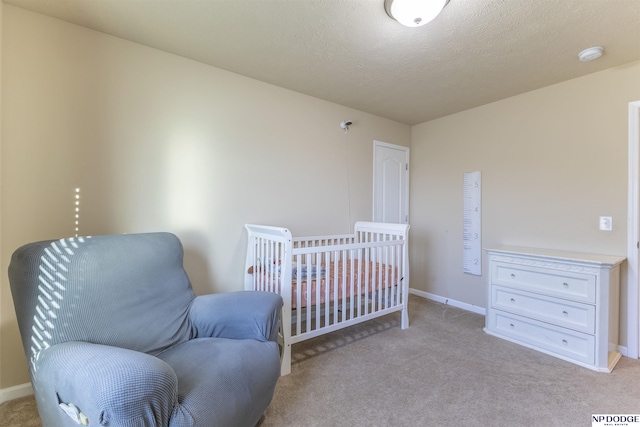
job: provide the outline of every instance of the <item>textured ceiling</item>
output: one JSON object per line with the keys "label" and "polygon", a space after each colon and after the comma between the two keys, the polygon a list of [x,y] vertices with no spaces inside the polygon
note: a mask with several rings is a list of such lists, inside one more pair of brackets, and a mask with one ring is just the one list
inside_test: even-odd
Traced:
{"label": "textured ceiling", "polygon": [[[199,61],[282,87],[408,124],[416,124],[559,82],[640,59],[640,0],[452,0],[434,21],[419,28],[405,28],[386,15],[382,0],[4,0],[4,2]],[[597,61],[585,63],[578,61],[577,54],[583,49],[595,45],[605,46],[605,54]]]}

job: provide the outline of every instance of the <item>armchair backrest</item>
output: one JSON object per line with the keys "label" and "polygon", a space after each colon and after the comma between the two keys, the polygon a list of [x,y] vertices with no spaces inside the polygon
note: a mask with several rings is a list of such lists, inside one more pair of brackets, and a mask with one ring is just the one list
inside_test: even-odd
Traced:
{"label": "armchair backrest", "polygon": [[178,238],[171,233],[146,233],[141,234],[96,236],[37,242],[22,246],[14,252],[9,268],[9,278],[19,326],[27,357],[34,357],[42,349],[65,341],[83,341],[126,348],[152,354],[157,354],[174,345],[189,339],[190,331],[188,312],[191,302],[195,297],[189,280],[183,268],[183,248]]}

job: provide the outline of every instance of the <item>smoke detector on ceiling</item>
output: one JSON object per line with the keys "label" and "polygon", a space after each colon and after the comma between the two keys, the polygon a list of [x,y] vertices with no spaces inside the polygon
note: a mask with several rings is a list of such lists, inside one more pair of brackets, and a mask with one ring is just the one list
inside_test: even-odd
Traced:
{"label": "smoke detector on ceiling", "polygon": [[601,46],[594,46],[596,47],[591,47],[584,50],[579,53],[578,57],[580,61],[585,62],[591,61],[599,58],[602,56],[604,48]]}

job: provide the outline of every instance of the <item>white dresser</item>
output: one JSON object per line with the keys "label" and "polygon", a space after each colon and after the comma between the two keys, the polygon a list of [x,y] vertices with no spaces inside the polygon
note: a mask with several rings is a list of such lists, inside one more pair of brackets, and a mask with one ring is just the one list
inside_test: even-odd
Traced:
{"label": "white dresser", "polygon": [[489,260],[488,295],[485,331],[490,334],[560,358],[597,371],[610,372],[621,357],[618,346],[620,267],[625,257],[508,246],[487,250]]}

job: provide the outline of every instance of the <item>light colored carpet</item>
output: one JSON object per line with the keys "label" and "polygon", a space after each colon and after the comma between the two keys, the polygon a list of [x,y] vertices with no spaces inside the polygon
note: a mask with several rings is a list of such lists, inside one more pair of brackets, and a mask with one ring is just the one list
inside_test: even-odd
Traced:
{"label": "light colored carpet", "polygon": [[262,427],[283,426],[467,426],[590,426],[592,413],[640,413],[640,361],[623,358],[612,374],[598,373],[488,335],[483,332],[484,316],[479,315],[416,297],[410,296],[410,329],[399,329],[399,316],[392,315],[296,345],[292,375],[280,378],[274,399]]}
{"label": "light colored carpet", "polygon": [[0,427],[42,427],[33,396],[28,396],[6,402],[0,405]]}
{"label": "light colored carpet", "polygon": [[[272,402],[260,427],[305,426],[452,426],[523,426],[566,427],[591,426],[591,415],[601,413],[640,414],[640,361],[622,358],[612,374],[598,373],[485,334],[483,316],[412,296],[410,300],[410,329],[399,329],[399,314],[392,315],[294,345],[292,373],[280,379]],[[40,426],[39,422],[29,424],[37,415],[32,398],[27,397],[0,405],[0,427],[23,427]]]}

